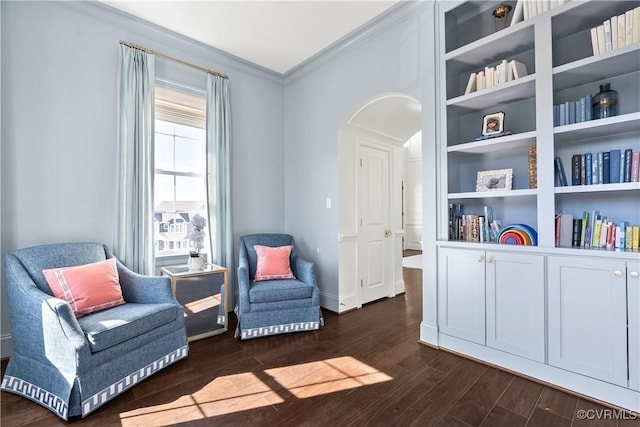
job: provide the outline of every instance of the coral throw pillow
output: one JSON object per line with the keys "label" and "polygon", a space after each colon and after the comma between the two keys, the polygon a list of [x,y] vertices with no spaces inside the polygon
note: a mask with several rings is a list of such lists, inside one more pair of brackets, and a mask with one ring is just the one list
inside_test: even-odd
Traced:
{"label": "coral throw pillow", "polygon": [[125,304],[122,294],[116,263],[117,258],[113,257],[104,261],[78,266],[43,270],[44,275],[55,297],[66,300],[70,305],[77,318],[96,312],[120,305]]}
{"label": "coral throw pillow", "polygon": [[257,266],[254,280],[258,281],[278,279],[296,279],[290,267],[290,263],[289,259],[293,246],[286,246],[274,247],[255,245],[254,249],[257,255]]}

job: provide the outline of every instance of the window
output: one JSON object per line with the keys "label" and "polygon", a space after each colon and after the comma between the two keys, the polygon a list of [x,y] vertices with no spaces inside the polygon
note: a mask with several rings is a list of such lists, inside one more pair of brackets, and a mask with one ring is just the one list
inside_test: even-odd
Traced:
{"label": "window", "polygon": [[205,168],[206,154],[205,121],[205,95],[197,96],[156,85],[155,92],[156,100],[155,111],[156,117],[154,146],[155,154],[154,222],[156,255],[180,253],[187,253],[190,248],[190,242],[187,237],[190,230],[189,222],[197,212],[206,217],[206,185]]}

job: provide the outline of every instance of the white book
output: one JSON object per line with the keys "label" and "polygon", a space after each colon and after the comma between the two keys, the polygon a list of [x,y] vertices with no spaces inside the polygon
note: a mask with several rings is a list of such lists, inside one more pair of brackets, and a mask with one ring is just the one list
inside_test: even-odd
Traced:
{"label": "white book", "polygon": [[500,82],[500,77],[499,79],[500,74],[496,65],[496,68],[494,70],[494,86],[497,86]]}
{"label": "white book", "polygon": [[527,69],[525,64],[515,60],[511,60],[510,65],[513,71],[514,76],[514,80],[515,79],[521,78],[527,75]]}
{"label": "white book", "polygon": [[500,79],[501,83],[505,83],[509,81],[509,75],[508,71],[510,67],[507,61],[508,60],[503,60],[500,65]]}
{"label": "white book", "polygon": [[465,95],[476,91],[476,73],[471,73],[465,90]]}
{"label": "white book", "polygon": [[599,25],[598,27],[597,25],[597,30],[598,42],[599,52],[602,53],[606,52],[606,41],[605,36],[604,25]]}
{"label": "white book", "polygon": [[634,11],[630,10],[625,13],[625,46],[631,45],[633,42]]}
{"label": "white book", "polygon": [[598,39],[597,34],[597,30],[595,27],[590,30],[591,34],[592,47],[593,53],[594,56],[599,54]]}
{"label": "white book", "polygon": [[604,33],[605,39],[605,50],[607,51],[611,51],[612,49],[612,40],[611,25],[610,20],[607,20],[603,22]]}
{"label": "white book", "polygon": [[542,11],[544,12],[548,11],[551,7],[550,6],[550,0],[542,0]]}
{"label": "white book", "polygon": [[610,18],[611,24],[611,36],[612,50],[614,50],[618,48],[618,27],[617,16],[613,16]]}
{"label": "white book", "polygon": [[625,28],[625,16],[623,13],[622,15],[618,15],[617,19],[618,25],[618,48],[621,48],[625,46],[625,39],[626,35]]}
{"label": "white book", "polygon": [[484,72],[485,83],[484,87],[487,89],[491,88],[493,85],[493,76],[491,75],[491,71],[489,66],[485,67]]}
{"label": "white book", "polygon": [[478,91],[486,89],[485,88],[485,76],[484,71],[481,71],[477,73],[477,89]]}
{"label": "white book", "polygon": [[523,4],[525,0],[518,0],[514,9],[514,14],[513,12],[512,20],[510,25],[512,26],[517,23],[522,21],[523,20],[524,12],[524,6]]}
{"label": "white book", "polygon": [[523,19],[526,20],[530,18],[529,12],[530,8],[530,1],[528,0],[523,0]]}
{"label": "white book", "polygon": [[550,9],[552,9],[558,6],[559,4],[558,0],[550,0]]}
{"label": "white book", "polygon": [[562,247],[572,247],[573,225],[573,215],[569,214],[561,214],[560,219],[560,228],[559,245]]}
{"label": "white book", "polygon": [[640,5],[633,10],[633,26],[632,37],[633,43],[637,43],[640,42]]}
{"label": "white book", "polygon": [[529,17],[532,18],[538,15],[538,6],[539,0],[530,0],[529,2],[530,4]]}

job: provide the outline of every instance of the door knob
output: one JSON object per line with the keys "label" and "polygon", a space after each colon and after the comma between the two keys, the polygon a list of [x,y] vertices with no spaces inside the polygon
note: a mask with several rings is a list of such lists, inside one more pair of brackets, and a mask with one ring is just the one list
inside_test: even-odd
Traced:
{"label": "door knob", "polygon": [[636,271],[630,273],[630,275],[631,277],[636,278],[640,277],[640,273],[638,272],[634,272]]}
{"label": "door knob", "polygon": [[387,238],[391,236],[391,230],[387,229],[386,229],[384,233],[385,238]]}
{"label": "door knob", "polygon": [[621,272],[623,271],[618,270],[614,271],[614,275],[617,277],[622,277],[623,273]]}

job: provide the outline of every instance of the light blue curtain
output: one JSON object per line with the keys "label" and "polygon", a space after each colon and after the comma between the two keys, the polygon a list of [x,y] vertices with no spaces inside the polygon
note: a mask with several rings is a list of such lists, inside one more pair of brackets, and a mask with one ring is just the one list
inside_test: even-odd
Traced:
{"label": "light blue curtain", "polygon": [[206,139],[207,149],[207,187],[211,248],[211,262],[229,269],[230,273],[228,277],[230,285],[235,275],[230,272],[233,268],[233,237],[231,219],[231,191],[230,187],[231,167],[230,160],[231,156],[230,133],[231,125],[228,80],[208,73],[207,84]]}
{"label": "light blue curtain", "polygon": [[154,274],[153,192],[154,162],[153,136],[154,132],[154,94],[155,56],[140,50],[120,44],[120,66],[118,76],[119,91],[118,96],[119,113],[118,122],[118,154],[119,158],[117,232],[114,244],[114,252],[120,261],[135,272],[146,275]]}

